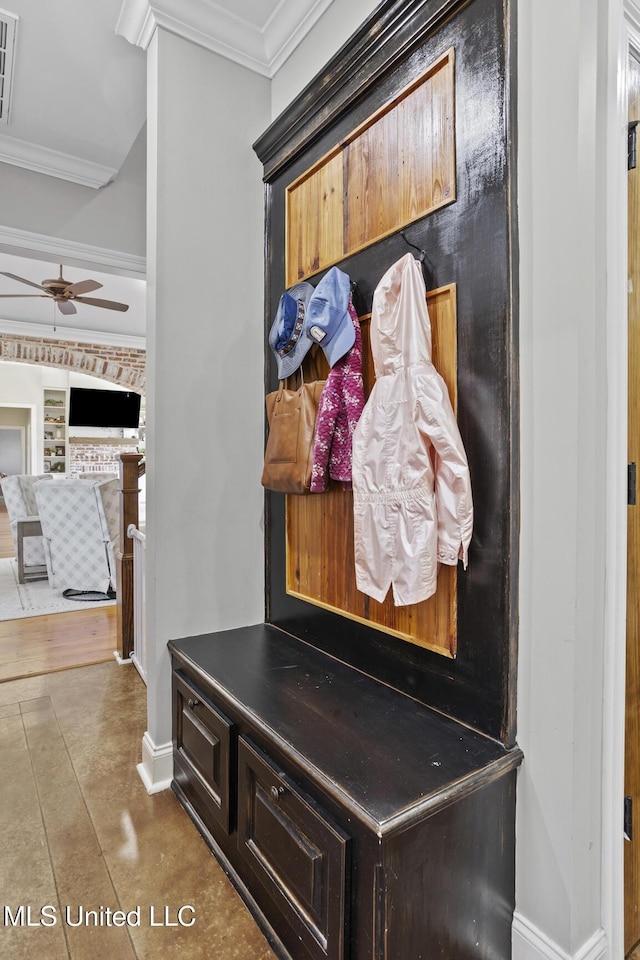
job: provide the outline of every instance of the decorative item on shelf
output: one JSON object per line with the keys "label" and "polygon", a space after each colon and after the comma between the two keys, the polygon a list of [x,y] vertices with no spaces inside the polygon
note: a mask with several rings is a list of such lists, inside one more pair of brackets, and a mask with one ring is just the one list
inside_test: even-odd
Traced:
{"label": "decorative item on shelf", "polygon": [[44,450],[44,456],[46,457],[50,457],[55,455],[54,452],[54,448],[50,447],[45,447]]}
{"label": "decorative item on shelf", "polygon": [[55,454],[53,454],[57,457],[64,457],[65,455],[65,450],[64,446],[60,445],[55,447]]}
{"label": "decorative item on shelf", "polygon": [[57,439],[62,439],[63,437],[63,431],[61,427],[57,427],[55,433],[56,440]]}
{"label": "decorative item on shelf", "polygon": [[49,431],[45,430],[44,432],[44,436],[45,440],[53,439],[54,435],[53,431]]}
{"label": "decorative item on shelf", "polygon": [[63,473],[65,472],[65,465],[63,461],[57,461],[51,464],[50,472]]}
{"label": "decorative item on shelf", "polygon": [[43,469],[45,473],[47,473],[51,471],[51,466],[49,462],[45,461],[43,465]]}

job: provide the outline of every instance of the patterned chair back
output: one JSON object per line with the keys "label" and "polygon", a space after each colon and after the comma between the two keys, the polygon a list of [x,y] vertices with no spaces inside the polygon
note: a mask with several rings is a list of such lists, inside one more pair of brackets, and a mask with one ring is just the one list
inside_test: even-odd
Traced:
{"label": "patterned chair back", "polygon": [[118,479],[118,473],[110,471],[94,471],[90,470],[82,472],[78,475],[78,479],[89,480],[93,481],[107,479]]}
{"label": "patterned chair back", "polygon": [[[34,484],[42,480],[53,480],[51,473],[41,475],[11,475],[0,479],[0,483],[8,515],[14,548],[17,552],[17,524],[18,520],[38,517],[38,509],[34,489]],[[41,537],[27,537],[23,543],[25,568],[42,565],[45,561],[43,542]]]}
{"label": "patterned chair back", "polygon": [[59,480],[53,484],[39,483],[34,486],[44,538],[44,549],[50,584],[57,590],[95,591],[105,593],[116,588],[116,569],[115,558],[119,537],[119,481],[114,479],[91,482],[77,479]]}

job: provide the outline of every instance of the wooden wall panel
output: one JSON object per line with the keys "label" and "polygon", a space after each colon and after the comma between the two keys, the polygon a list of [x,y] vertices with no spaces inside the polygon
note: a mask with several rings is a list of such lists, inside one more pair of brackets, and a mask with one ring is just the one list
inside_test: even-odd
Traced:
{"label": "wooden wall panel", "polygon": [[286,258],[286,283],[287,287],[332,265],[455,199],[455,144],[454,49],[450,48],[411,83],[354,130],[333,149],[288,186],[286,196],[287,243]]}
{"label": "wooden wall panel", "polygon": [[287,287],[317,272],[324,264],[337,262],[342,257],[343,241],[343,156],[338,152],[326,159],[322,166],[311,175],[299,179],[296,190],[291,192],[286,209],[287,227]]}
{"label": "wooden wall panel", "polygon": [[[437,594],[422,603],[406,607],[394,607],[391,591],[381,604],[359,592],[355,584],[353,530],[353,495],[339,484],[334,484],[323,494],[287,497],[286,527],[287,547],[287,592],[291,595],[336,612],[423,647],[451,657],[456,654],[456,567],[440,566]],[[457,376],[456,286],[452,284],[427,293],[427,302],[432,328],[434,364],[445,380],[455,410],[457,402]],[[363,339],[363,371],[366,396],[370,392],[374,379],[369,337],[369,317],[362,317],[361,324]]]}

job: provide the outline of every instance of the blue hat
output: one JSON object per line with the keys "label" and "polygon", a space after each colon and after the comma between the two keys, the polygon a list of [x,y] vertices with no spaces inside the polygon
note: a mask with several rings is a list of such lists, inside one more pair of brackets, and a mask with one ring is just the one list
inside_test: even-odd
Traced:
{"label": "blue hat", "polygon": [[304,323],[304,332],[310,344],[316,341],[321,347],[331,368],[353,346],[355,339],[355,328],[348,311],[350,292],[350,281],[348,276],[336,267],[332,267],[319,282],[307,306]]}
{"label": "blue hat", "polygon": [[281,295],[275,319],[271,328],[268,340],[275,357],[279,379],[286,379],[298,369],[313,342],[303,335],[303,329],[307,305],[314,291],[313,286],[305,281],[295,285]]}

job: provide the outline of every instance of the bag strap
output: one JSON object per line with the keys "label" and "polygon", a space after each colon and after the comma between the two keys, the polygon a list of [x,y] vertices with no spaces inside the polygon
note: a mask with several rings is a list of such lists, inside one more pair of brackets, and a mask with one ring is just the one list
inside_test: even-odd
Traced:
{"label": "bag strap", "polygon": [[321,380],[320,376],[317,361],[319,346],[314,343],[311,349],[299,367],[287,378],[279,381],[279,394],[283,388],[290,390],[296,391],[301,389],[305,382],[304,367],[306,362],[308,370],[308,381],[311,382]]}
{"label": "bag strap", "polygon": [[315,343],[314,343],[308,355],[309,357],[309,373],[312,381],[316,381],[320,379],[320,377],[317,362],[317,357],[320,347]]}

